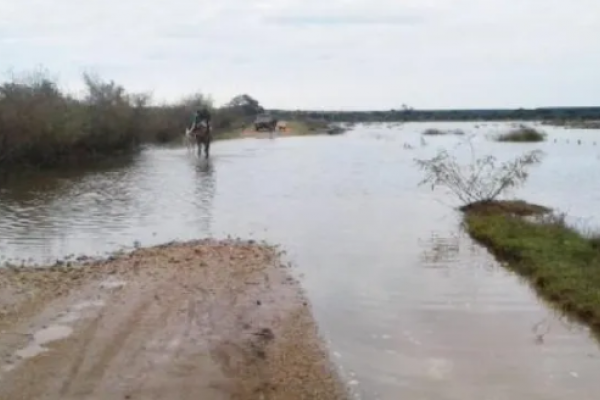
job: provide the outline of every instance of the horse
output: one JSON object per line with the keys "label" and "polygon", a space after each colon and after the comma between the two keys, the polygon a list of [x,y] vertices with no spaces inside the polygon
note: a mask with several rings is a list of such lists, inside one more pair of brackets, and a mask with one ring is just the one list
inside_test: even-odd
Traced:
{"label": "horse", "polygon": [[212,131],[206,122],[203,122],[192,132],[193,138],[197,147],[197,154],[199,158],[202,153],[202,147],[204,147],[205,159],[209,159],[210,145],[212,141]]}
{"label": "horse", "polygon": [[209,156],[210,146],[212,139],[212,134],[211,130],[209,126],[207,126],[206,122],[203,122],[198,126],[186,129],[184,136],[184,142],[189,153],[193,148],[195,146],[197,146],[197,154],[200,158],[202,151],[202,146],[204,146],[205,157],[208,158]]}

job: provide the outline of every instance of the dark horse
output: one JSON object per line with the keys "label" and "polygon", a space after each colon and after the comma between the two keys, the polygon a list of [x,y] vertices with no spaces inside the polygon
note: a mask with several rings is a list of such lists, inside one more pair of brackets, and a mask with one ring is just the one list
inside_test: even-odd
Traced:
{"label": "dark horse", "polygon": [[205,123],[200,123],[192,132],[193,137],[197,146],[197,153],[198,157],[201,157],[202,151],[202,145],[204,148],[205,158],[208,159],[210,150],[210,145],[212,141],[212,129]]}

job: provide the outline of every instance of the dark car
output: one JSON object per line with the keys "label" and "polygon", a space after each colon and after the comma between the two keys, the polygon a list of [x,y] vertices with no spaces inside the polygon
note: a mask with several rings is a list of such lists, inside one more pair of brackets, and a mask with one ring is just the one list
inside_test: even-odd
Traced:
{"label": "dark car", "polygon": [[278,121],[278,120],[271,116],[267,114],[261,114],[256,117],[254,124],[255,130],[258,131],[264,130],[271,131],[275,131]]}

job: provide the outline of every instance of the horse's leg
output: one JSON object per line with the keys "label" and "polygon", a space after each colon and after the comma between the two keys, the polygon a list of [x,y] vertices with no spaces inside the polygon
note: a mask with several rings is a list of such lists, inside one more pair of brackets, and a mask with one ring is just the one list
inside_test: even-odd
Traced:
{"label": "horse's leg", "polygon": [[210,146],[211,142],[211,138],[209,137],[208,136],[205,140],[205,158],[207,159],[209,158]]}

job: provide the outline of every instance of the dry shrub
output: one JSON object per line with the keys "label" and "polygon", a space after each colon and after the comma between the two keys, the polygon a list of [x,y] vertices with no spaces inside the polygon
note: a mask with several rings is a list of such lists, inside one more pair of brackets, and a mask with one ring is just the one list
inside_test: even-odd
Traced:
{"label": "dry shrub", "polygon": [[445,150],[440,150],[435,157],[428,159],[415,159],[416,165],[426,174],[419,185],[430,185],[432,190],[441,186],[448,190],[454,195],[465,205],[480,202],[493,201],[510,189],[520,186],[527,180],[529,168],[541,162],[543,154],[540,150],[535,150],[520,156],[510,161],[499,163],[497,159],[491,155],[475,158],[473,149],[471,145],[472,162],[467,165],[462,165],[458,162],[456,157],[450,154]]}

